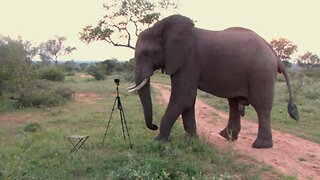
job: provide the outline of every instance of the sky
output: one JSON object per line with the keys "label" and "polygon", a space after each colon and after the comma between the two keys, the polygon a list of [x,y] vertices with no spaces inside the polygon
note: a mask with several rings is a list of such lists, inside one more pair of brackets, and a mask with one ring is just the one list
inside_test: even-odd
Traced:
{"label": "sky", "polygon": [[[202,28],[214,30],[222,30],[229,27],[237,26],[249,28],[264,38],[269,42],[274,38],[284,37],[288,39],[298,46],[298,51],[293,57],[304,54],[308,50],[320,56],[320,8],[320,0],[268,0],[268,1],[256,0],[180,0],[180,14],[187,16],[196,21],[196,26]],[[68,55],[60,58],[64,60],[105,60],[111,58],[116,58],[120,60],[128,60],[133,57],[134,51],[128,48],[114,47],[104,41],[93,42],[89,44],[80,41],[79,37],[83,27],[91,24],[94,25],[104,16],[106,10],[101,5],[111,0],[0,0],[0,34],[15,39],[20,36],[25,40],[29,40],[36,45],[51,39],[55,36],[64,36],[68,38],[64,45],[71,46],[75,46],[77,50]]]}

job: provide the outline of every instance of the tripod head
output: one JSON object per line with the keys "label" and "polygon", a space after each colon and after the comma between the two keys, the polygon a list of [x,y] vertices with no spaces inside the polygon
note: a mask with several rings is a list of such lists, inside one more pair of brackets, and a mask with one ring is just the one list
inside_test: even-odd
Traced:
{"label": "tripod head", "polygon": [[115,78],[114,81],[116,85],[117,98],[118,96],[119,98],[119,88],[118,88],[120,83],[120,79],[119,78]]}
{"label": "tripod head", "polygon": [[116,97],[118,109],[121,110],[122,108],[122,104],[121,103],[119,89],[120,79],[119,78],[115,78],[114,81],[116,85],[116,89],[117,97]]}
{"label": "tripod head", "polygon": [[114,81],[117,86],[119,86],[120,82],[120,79],[119,78],[115,78]]}

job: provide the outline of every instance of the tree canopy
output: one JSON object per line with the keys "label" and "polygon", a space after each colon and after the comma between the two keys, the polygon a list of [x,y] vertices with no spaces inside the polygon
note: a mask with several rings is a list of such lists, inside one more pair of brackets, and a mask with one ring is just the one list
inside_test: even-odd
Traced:
{"label": "tree canopy", "polygon": [[173,1],[165,0],[150,1],[148,0],[116,0],[111,3],[107,3],[103,5],[103,6],[106,11],[106,13],[102,19],[98,22],[96,26],[90,25],[84,27],[82,32],[80,32],[80,39],[84,42],[89,43],[95,41],[106,41],[114,46],[135,49],[133,44],[136,38],[141,31],[146,28],[152,25],[156,22],[159,21],[165,10],[166,11],[175,11],[178,7],[178,3]]}
{"label": "tree canopy", "polygon": [[54,39],[51,39],[44,43],[41,43],[39,47],[40,54],[39,52],[39,54],[42,61],[46,64],[51,61],[57,64],[58,62],[58,58],[59,56],[63,56],[69,54],[76,49],[75,47],[65,46],[64,47],[64,43],[67,39],[68,38],[64,37],[55,36]]}
{"label": "tree canopy", "polygon": [[23,90],[28,85],[28,81],[32,75],[31,70],[31,57],[35,55],[34,53],[34,49],[29,41],[23,41],[19,38],[18,40],[14,40],[8,37],[0,37],[0,94],[1,96],[4,84],[6,85],[6,88],[11,88],[12,90],[19,91]]}
{"label": "tree canopy", "polygon": [[269,43],[270,45],[271,46],[282,61],[287,61],[291,59],[291,55],[296,52],[297,52],[297,45],[293,44],[294,43],[289,40],[281,37],[282,38],[276,39],[274,39]]}
{"label": "tree canopy", "polygon": [[302,55],[297,58],[296,60],[298,64],[302,64],[311,65],[320,64],[320,60],[318,56],[315,54],[309,51],[306,52]]}

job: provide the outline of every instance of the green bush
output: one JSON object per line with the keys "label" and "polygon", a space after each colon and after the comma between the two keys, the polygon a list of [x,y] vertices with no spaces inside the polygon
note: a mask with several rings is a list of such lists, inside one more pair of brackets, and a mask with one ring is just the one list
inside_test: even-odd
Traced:
{"label": "green bush", "polygon": [[71,89],[62,87],[57,87],[53,84],[47,83],[42,82],[37,84],[32,88],[27,90],[20,94],[19,99],[18,97],[20,107],[48,107],[58,105],[63,103],[67,100],[72,98],[73,91]]}
{"label": "green bush", "polygon": [[288,68],[291,68],[292,67],[292,63],[288,61],[282,61],[284,65]]}
{"label": "green bush", "polygon": [[7,97],[0,96],[0,113],[5,112],[12,110],[16,109],[14,108],[16,107],[14,102]]}
{"label": "green bush", "polygon": [[318,89],[312,89],[314,90],[310,89],[305,89],[303,92],[304,95],[306,99],[316,100],[317,99],[320,97],[320,93],[316,90]]}
{"label": "green bush", "polygon": [[88,70],[88,74],[92,76],[97,80],[103,80],[105,79],[105,75],[102,70],[94,66],[91,66]]}
{"label": "green bush", "polygon": [[42,68],[37,71],[37,77],[40,79],[44,79],[52,81],[63,81],[65,77],[65,75],[63,71],[56,67],[52,66],[48,67]]}
{"label": "green bush", "polygon": [[128,73],[124,74],[124,80],[127,82],[131,82],[131,83],[135,81],[135,77],[134,77],[133,73]]}
{"label": "green bush", "polygon": [[70,99],[72,98],[72,94],[74,93],[71,89],[62,87],[58,87],[55,91],[55,94],[57,94],[61,96],[61,97],[66,99]]}
{"label": "green bush", "polygon": [[306,71],[305,69],[304,75],[308,77],[320,78],[320,71],[319,70],[311,69],[307,69]]}
{"label": "green bush", "polygon": [[75,72],[73,71],[69,71],[71,72],[67,72],[66,75],[67,76],[74,76],[75,74]]}
{"label": "green bush", "polygon": [[26,124],[23,129],[24,132],[35,132],[39,130],[40,128],[40,127],[39,123],[30,122]]}
{"label": "green bush", "polygon": [[281,75],[278,75],[276,79],[277,82],[285,82],[285,78]]}
{"label": "green bush", "polygon": [[37,91],[36,93],[32,93],[27,96],[21,96],[19,102],[21,107],[47,107],[56,105],[60,104],[63,99],[59,96],[56,94],[51,93],[42,91]]}

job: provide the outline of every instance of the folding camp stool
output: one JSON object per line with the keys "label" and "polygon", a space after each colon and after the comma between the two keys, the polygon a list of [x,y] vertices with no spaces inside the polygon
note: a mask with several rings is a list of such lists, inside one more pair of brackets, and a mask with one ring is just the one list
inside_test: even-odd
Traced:
{"label": "folding camp stool", "polygon": [[73,147],[70,153],[71,153],[76,150],[77,151],[82,147],[83,147],[87,150],[88,150],[87,146],[84,144],[89,137],[89,135],[72,135],[68,137],[68,139],[73,146]]}

